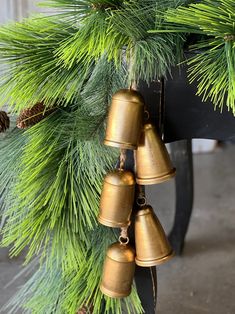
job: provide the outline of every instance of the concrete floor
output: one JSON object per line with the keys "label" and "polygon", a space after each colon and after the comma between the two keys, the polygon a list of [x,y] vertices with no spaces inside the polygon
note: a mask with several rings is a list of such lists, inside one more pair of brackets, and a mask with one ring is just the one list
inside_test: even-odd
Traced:
{"label": "concrete floor", "polygon": [[[186,241],[184,253],[182,257],[177,257],[167,264],[159,267],[158,272],[158,282],[159,286],[158,297],[158,314],[201,314],[205,313],[218,314],[235,314],[235,308],[235,196],[235,169],[234,165],[235,157],[235,146],[230,146],[224,149],[217,149],[215,154],[198,155],[194,156],[195,188],[195,198],[193,214]],[[158,214],[167,231],[170,229],[174,213],[174,183],[172,182],[150,188],[150,201],[155,207],[159,209]],[[154,197],[154,191],[158,196]]]}
{"label": "concrete floor", "polygon": [[[217,149],[215,153],[211,154],[196,155],[194,159],[195,179],[195,199],[193,215],[186,241],[184,256],[175,258],[170,262],[158,268],[158,314],[201,314],[205,313],[218,314],[235,314],[235,192],[234,188],[235,184],[235,146],[229,146],[223,149]],[[174,213],[174,182],[170,182],[148,188],[149,201],[156,209],[160,219],[166,230],[169,231],[172,224]],[[0,250],[0,307],[13,295],[19,285],[23,283],[25,278],[19,279],[17,283],[5,289],[4,287],[20,269],[21,258],[10,261],[5,250]]]}

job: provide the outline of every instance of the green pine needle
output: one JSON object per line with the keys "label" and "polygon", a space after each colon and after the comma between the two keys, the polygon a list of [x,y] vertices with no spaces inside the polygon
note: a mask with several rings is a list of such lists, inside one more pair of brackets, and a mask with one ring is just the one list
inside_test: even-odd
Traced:
{"label": "green pine needle", "polygon": [[[182,54],[182,47],[184,40],[183,36],[179,34],[174,34],[150,35],[147,31],[157,25],[160,30],[163,22],[161,11],[156,21],[156,14],[159,12],[160,8],[165,11],[169,6],[175,6],[175,1],[169,1],[165,4],[158,3],[154,0],[136,1],[131,0],[120,5],[103,10],[97,9],[85,14],[76,33],[66,40],[57,50],[57,56],[63,61],[65,66],[70,68],[75,62],[98,60],[105,52],[109,60],[113,60],[118,68],[123,58],[127,59],[129,70],[129,82],[143,80],[148,82],[166,75],[170,71],[170,67],[180,61]],[[93,4],[95,5],[99,3],[102,7],[103,1],[98,1]],[[90,1],[87,1],[87,5],[90,6]],[[61,5],[60,0],[58,5]]]}
{"label": "green pine needle", "polygon": [[0,80],[0,87],[1,99],[0,106],[6,103],[14,108],[14,110],[19,111],[25,107],[29,107],[40,101],[44,101],[44,105],[51,106],[66,105],[74,101],[78,96],[85,81],[92,71],[92,64],[75,64],[71,66],[69,70],[59,65],[58,60],[55,56],[55,51],[59,45],[75,31],[67,22],[58,20],[54,17],[39,17],[41,16],[30,19],[26,19],[21,23],[14,23],[0,27],[0,62],[8,66],[4,68],[4,72]]}
{"label": "green pine needle", "polygon": [[235,36],[235,26],[234,22],[235,18],[235,4],[233,0],[205,0],[195,4],[191,4],[187,7],[180,7],[176,9],[169,10],[166,15],[167,27],[173,32],[184,32],[200,34],[209,38],[193,46],[192,49],[197,51],[197,55],[188,61],[189,69],[189,75],[190,81],[198,81],[198,95],[202,95],[204,101],[211,100],[214,105],[222,110],[225,105],[235,116],[235,50]]}
{"label": "green pine needle", "polygon": [[[98,227],[92,235],[87,234],[92,237],[92,243],[83,260],[78,267],[67,268],[67,272],[62,272],[61,265],[54,260],[50,269],[44,264],[37,270],[16,295],[8,303],[5,308],[9,314],[15,314],[21,307],[23,314],[34,313],[39,313],[46,314],[50,313],[63,314],[73,314],[85,304],[87,305],[92,304],[94,307],[94,313],[115,313],[120,314],[124,312],[131,314],[142,314],[143,310],[134,284],[130,297],[123,299],[113,299],[106,297],[100,292],[99,287],[101,279],[102,267],[107,246],[116,240],[116,236],[110,228]],[[35,266],[35,260],[27,268],[24,272],[29,272],[33,273]]]}
{"label": "green pine needle", "polygon": [[7,208],[6,204],[11,203],[11,199],[10,194],[11,189],[14,185],[20,172],[20,158],[25,145],[25,138],[21,136],[22,132],[18,130],[14,130],[10,133],[7,133],[7,135],[3,137],[2,135],[0,138],[0,148],[1,152],[0,157],[0,178],[1,176],[0,185],[0,219],[3,219],[2,224],[5,219],[3,218],[5,212]]}

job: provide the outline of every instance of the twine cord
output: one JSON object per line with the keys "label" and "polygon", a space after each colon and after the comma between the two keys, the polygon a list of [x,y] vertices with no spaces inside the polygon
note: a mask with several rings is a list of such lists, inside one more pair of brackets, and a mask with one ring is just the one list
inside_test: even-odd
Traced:
{"label": "twine cord", "polygon": [[128,238],[128,227],[122,227],[121,230],[120,237],[125,239]]}
{"label": "twine cord", "polygon": [[126,159],[126,150],[125,149],[121,149],[120,152],[120,169],[123,170],[125,165]]}

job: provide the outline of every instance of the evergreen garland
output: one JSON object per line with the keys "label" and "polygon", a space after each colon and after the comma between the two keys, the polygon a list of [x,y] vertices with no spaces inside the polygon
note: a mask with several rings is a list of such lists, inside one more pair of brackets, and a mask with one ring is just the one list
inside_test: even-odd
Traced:
{"label": "evergreen garland", "polygon": [[[118,68],[124,57],[130,66],[129,77],[129,82],[134,81],[138,82],[141,78],[149,83],[153,78],[159,78],[162,76],[166,76],[171,66],[177,64],[182,56],[182,47],[184,40],[183,36],[179,34],[167,34],[159,36],[149,34],[148,30],[156,26],[161,29],[163,21],[162,14],[158,14],[159,10],[165,10],[170,7],[175,7],[179,2],[174,0],[170,0],[163,2],[154,0],[106,1],[92,1],[88,0],[80,1],[54,1],[44,2],[57,8],[63,7],[62,12],[65,10],[67,18],[70,13],[74,18],[74,22],[77,26],[77,31],[60,46],[57,51],[57,56],[63,61],[66,66],[71,67],[75,62],[78,63],[85,60],[86,64],[93,60],[98,60],[105,52],[109,60],[113,60]],[[158,19],[156,21],[156,15],[158,15]]]}
{"label": "evergreen garland", "polygon": [[[126,1],[98,0],[46,0],[41,4],[57,10],[55,14],[49,16],[39,15],[19,23],[12,23],[0,28],[0,62],[7,66],[0,80],[1,106],[7,102],[13,112],[17,113],[42,102],[46,110],[53,107],[53,112],[47,117],[25,131],[13,130],[1,145],[0,168],[0,193],[1,197],[0,212],[2,224],[2,246],[11,246],[11,256],[18,255],[24,248],[28,248],[26,263],[29,270],[38,269],[9,303],[8,313],[17,313],[20,307],[24,313],[51,314],[49,313],[73,314],[85,305],[94,307],[94,313],[131,313],[142,314],[143,310],[137,292],[133,289],[131,296],[123,300],[104,297],[99,289],[103,261],[107,246],[117,238],[113,230],[99,226],[96,219],[102,182],[107,171],[115,166],[118,152],[103,145],[105,120],[111,97],[118,89],[127,87],[132,82],[143,80],[147,82],[167,76],[171,67],[176,65],[182,58],[186,31],[215,36],[197,47],[204,48],[211,48],[191,61],[192,67],[192,79],[198,79],[197,70],[202,76],[202,80],[199,86],[199,93],[206,92],[221,107],[228,88],[227,105],[233,108],[233,43],[230,22],[224,23],[224,30],[219,34],[216,27],[210,33],[206,24],[206,17],[204,23],[191,24],[196,12],[204,7],[198,5],[176,8],[187,1],[134,0]],[[211,59],[217,67],[209,76],[210,84],[215,81],[217,85],[208,92],[208,81],[203,81],[203,76],[210,68]],[[207,15],[220,12],[220,5],[206,11]],[[229,8],[233,9],[232,1],[221,1]],[[205,0],[208,9],[214,1]],[[180,20],[187,28],[174,24]],[[168,8],[173,8],[168,13],[165,22],[164,15]],[[221,22],[225,18],[227,13],[220,13]],[[222,64],[216,64],[216,56],[220,61],[225,58]],[[229,66],[222,73],[222,68],[225,63]],[[218,79],[219,70],[222,75],[220,83]],[[204,68],[199,66],[206,61]],[[154,29],[155,33],[148,31]]]}

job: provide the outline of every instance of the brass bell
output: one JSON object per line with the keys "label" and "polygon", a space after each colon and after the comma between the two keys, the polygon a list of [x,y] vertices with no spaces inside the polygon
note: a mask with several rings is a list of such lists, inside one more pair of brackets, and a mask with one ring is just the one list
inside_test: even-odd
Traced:
{"label": "brass bell", "polygon": [[137,212],[135,220],[135,230],[136,252],[136,264],[143,267],[149,267],[158,265],[163,263],[170,259],[174,254],[163,229],[158,219],[154,213],[152,207],[148,205],[145,205]]}
{"label": "brass bell", "polygon": [[155,127],[151,124],[145,124],[142,132],[140,138],[137,150],[136,157],[136,168],[137,176],[136,180],[138,184],[142,185],[146,185],[160,183],[169,179],[175,176],[175,168],[173,168],[170,158],[165,145],[161,139],[156,132]]}
{"label": "brass bell", "polygon": [[127,297],[131,293],[131,289],[135,270],[135,251],[131,246],[127,244],[123,244],[118,242],[113,244],[108,248],[105,261],[104,263],[102,279],[100,290],[106,295],[112,298],[120,298]]}
{"label": "brass bell", "polygon": [[144,101],[141,95],[136,91],[129,89],[122,89],[113,95],[111,104],[108,116],[106,134],[104,142],[105,145],[116,147],[128,149],[136,149],[138,142],[142,126],[142,121],[144,109]]}
{"label": "brass bell", "polygon": [[98,221],[102,224],[106,226],[115,228],[116,227],[120,228],[130,225],[130,218],[132,210],[134,200],[135,188],[135,178],[133,173],[129,171],[120,169],[116,169],[106,175],[103,186],[100,203],[100,210],[98,218]]}

